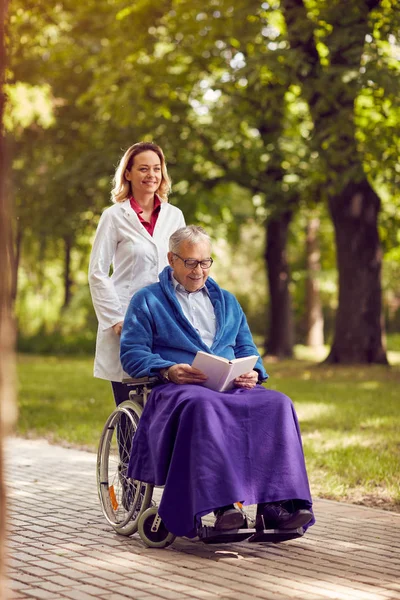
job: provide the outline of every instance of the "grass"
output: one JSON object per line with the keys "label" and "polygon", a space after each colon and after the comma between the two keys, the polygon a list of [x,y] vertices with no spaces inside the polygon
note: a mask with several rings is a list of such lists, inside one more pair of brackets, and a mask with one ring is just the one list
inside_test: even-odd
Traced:
{"label": "grass", "polygon": [[96,448],[103,425],[114,404],[110,383],[106,381],[93,378],[93,358],[79,358],[25,355],[19,355],[17,364],[18,380],[18,399],[19,417],[17,425],[17,434],[27,437],[45,437],[50,441],[92,450]]}
{"label": "grass", "polygon": [[[313,495],[338,500],[375,506],[400,511],[400,353],[393,352],[390,357],[393,367],[375,366],[320,366],[315,361],[315,356],[306,348],[297,348],[298,359],[266,364],[270,377],[268,387],[284,392],[293,399],[300,421],[307,464]],[[104,423],[114,404],[109,383],[92,377],[92,358],[48,357],[20,355],[18,359],[19,401],[19,416],[17,434],[27,437],[45,437],[52,442],[95,450]]]}
{"label": "grass", "polygon": [[[400,354],[392,352],[390,356],[392,366],[353,366],[349,367],[320,365],[310,360],[284,361],[266,365],[270,376],[269,387],[283,392],[290,396],[294,402],[300,421],[306,458],[313,494],[322,497],[380,507],[400,511]],[[298,354],[304,357],[310,350],[298,349]]]}

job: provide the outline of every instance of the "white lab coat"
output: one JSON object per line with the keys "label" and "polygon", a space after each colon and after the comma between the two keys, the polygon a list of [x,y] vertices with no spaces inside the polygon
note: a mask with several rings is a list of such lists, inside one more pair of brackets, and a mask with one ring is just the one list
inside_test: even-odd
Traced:
{"label": "white lab coat", "polygon": [[[94,370],[94,376],[112,381],[121,381],[126,375],[123,371],[119,357],[119,348],[120,338],[111,327],[117,323],[123,321],[130,299],[135,292],[147,285],[158,281],[158,275],[168,263],[167,257],[169,236],[179,228],[185,226],[183,214],[178,208],[165,202],[161,203],[160,211],[152,237],[140,222],[128,199],[121,203],[116,203],[105,210],[100,218],[91,253],[89,269],[89,284],[93,303],[99,324],[97,336]],[[109,276],[111,264],[114,272]]]}

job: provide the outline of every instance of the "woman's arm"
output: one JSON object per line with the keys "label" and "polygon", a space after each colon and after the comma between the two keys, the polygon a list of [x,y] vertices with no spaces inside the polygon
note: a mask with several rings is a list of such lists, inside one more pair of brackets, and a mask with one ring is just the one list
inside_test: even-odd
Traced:
{"label": "woman's arm", "polygon": [[112,281],[109,275],[110,268],[112,263],[118,242],[116,230],[112,220],[112,216],[107,209],[102,215],[100,219],[93,244],[90,260],[89,269],[89,285],[93,304],[101,329],[107,329],[123,322],[124,316],[121,304]]}

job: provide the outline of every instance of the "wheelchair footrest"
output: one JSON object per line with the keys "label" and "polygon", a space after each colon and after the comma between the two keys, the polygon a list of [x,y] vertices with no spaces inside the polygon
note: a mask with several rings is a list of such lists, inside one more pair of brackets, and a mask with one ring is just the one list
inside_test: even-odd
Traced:
{"label": "wheelchair footrest", "polygon": [[256,534],[256,530],[247,528],[227,530],[218,530],[213,527],[203,526],[198,529],[198,536],[200,541],[207,544],[212,544],[231,543],[244,541],[251,536]]}
{"label": "wheelchair footrest", "polygon": [[300,528],[288,530],[279,529],[257,530],[248,540],[249,543],[277,543],[294,539],[304,536],[304,530],[302,526]]}

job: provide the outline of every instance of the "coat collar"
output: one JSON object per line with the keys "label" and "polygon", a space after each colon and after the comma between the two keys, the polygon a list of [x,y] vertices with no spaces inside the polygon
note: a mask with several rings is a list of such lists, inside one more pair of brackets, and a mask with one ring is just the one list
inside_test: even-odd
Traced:
{"label": "coat collar", "polygon": [[[139,218],[136,212],[132,209],[129,198],[119,204],[120,210],[122,211],[124,218],[130,221],[130,222],[135,229],[140,234],[149,241],[155,245],[157,244],[154,238],[154,234],[152,237],[146,229],[140,222]],[[159,219],[161,218],[164,203],[161,201]]]}
{"label": "coat collar", "polygon": [[[217,329],[212,348],[216,346],[219,342],[223,333],[223,329],[226,319],[226,310],[223,292],[215,280],[208,276],[205,284],[212,304],[213,304],[216,319]],[[159,283],[165,295],[171,304],[175,313],[176,318],[180,319],[188,333],[193,333],[195,330],[183,314],[183,312],[174,292],[174,286],[172,282],[172,268],[167,265],[159,275]],[[203,346],[207,347],[196,333],[196,339],[198,338]]]}

